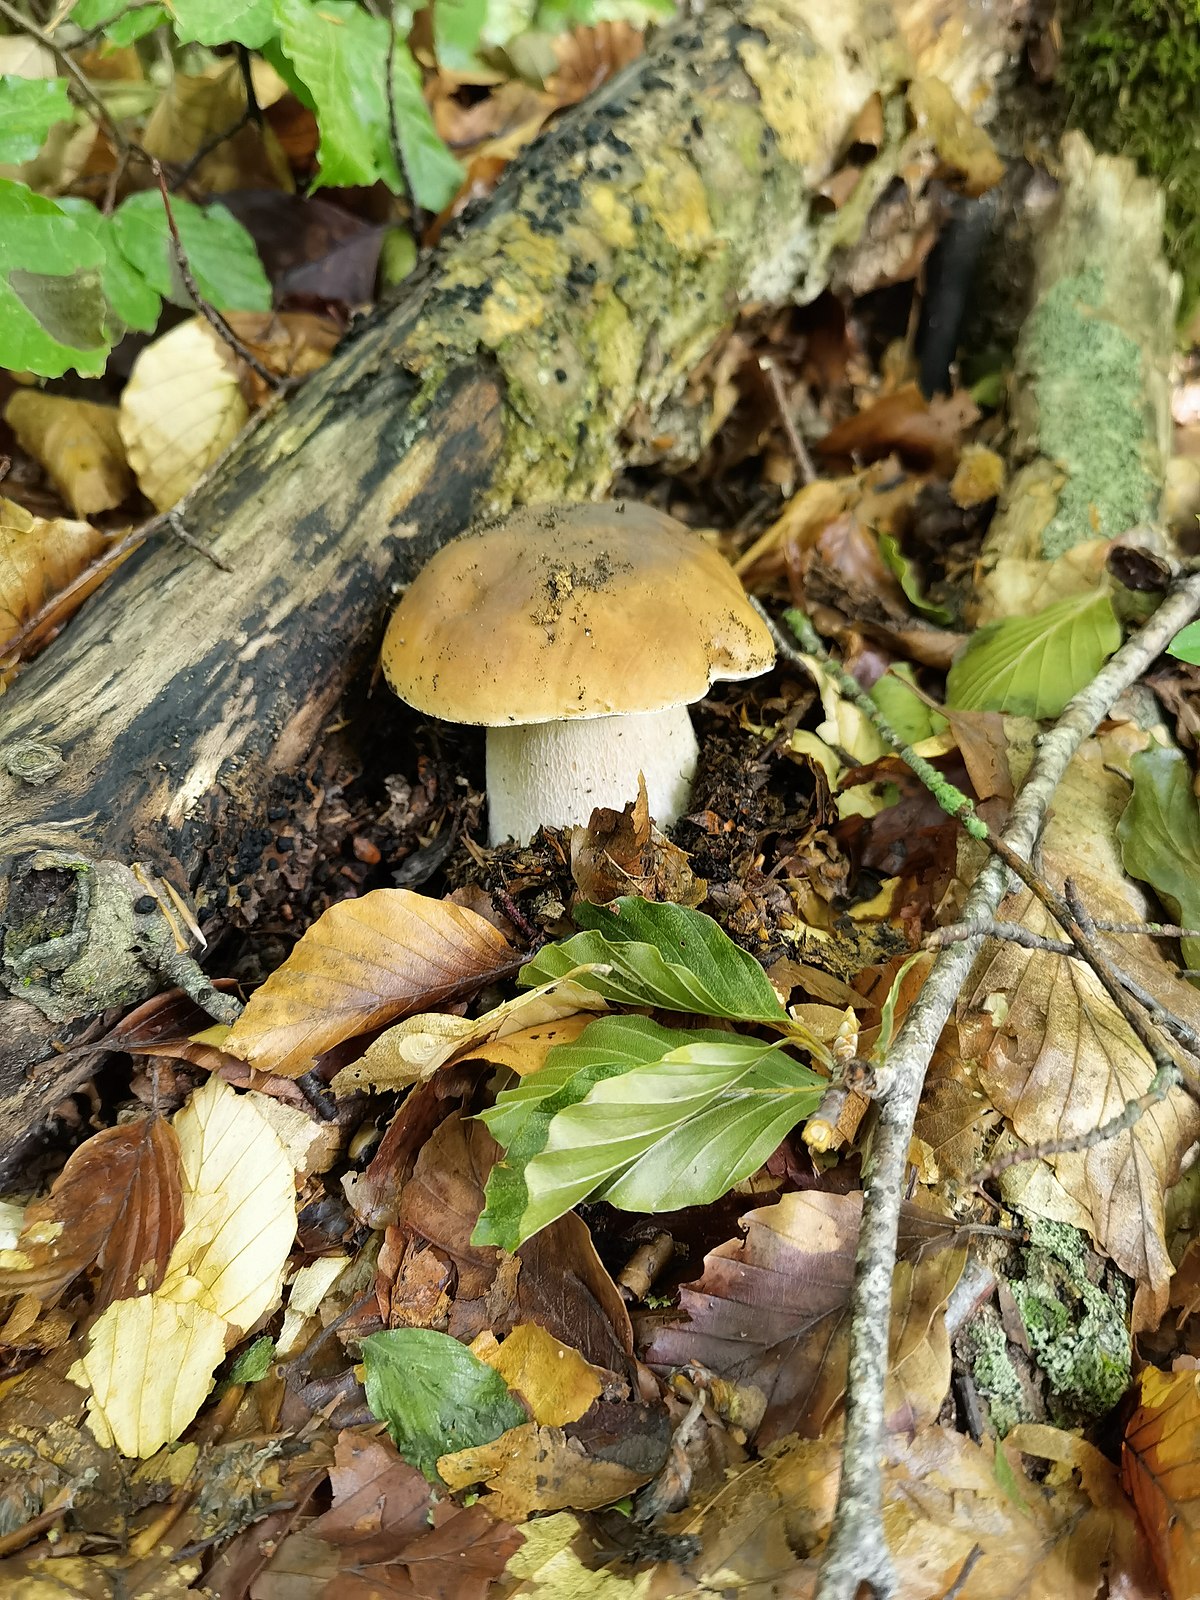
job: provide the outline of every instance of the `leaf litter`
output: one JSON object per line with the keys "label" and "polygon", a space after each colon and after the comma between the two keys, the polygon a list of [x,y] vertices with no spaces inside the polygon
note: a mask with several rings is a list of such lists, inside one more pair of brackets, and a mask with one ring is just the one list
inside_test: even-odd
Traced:
{"label": "leaf litter", "polygon": [[[456,751],[388,775],[387,802],[347,801],[342,877],[299,904],[297,935],[229,1032],[213,1031],[181,995],[115,1023],[104,1046],[133,1056],[135,1101],[111,1125],[79,1124],[74,1153],[19,1208],[0,1266],[8,1385],[0,1398],[0,1485],[19,1533],[0,1558],[2,1583],[291,1600],[298,1596],[811,1592],[835,1504],[867,1096],[840,1110],[829,1146],[806,1138],[836,1063],[866,1078],[924,978],[901,960],[953,915],[979,862],[835,681],[796,651],[763,682],[727,687],[699,709],[704,757],[689,815],[667,836],[652,825],[644,797],[519,850],[484,852],[471,835],[479,807]],[[1172,1223],[1199,1134],[1193,1100],[1175,1088],[1114,1137],[975,1180],[997,1155],[1080,1139],[1147,1090],[1155,1065],[1088,970],[1064,954],[991,940],[932,1063],[916,1127],[888,1339],[884,1515],[904,1594],[963,1595],[1193,1592],[1200,1424],[1186,1328],[1195,1234]],[[62,624],[84,578],[145,505],[169,512],[272,397],[271,374],[295,382],[319,367],[384,275],[489,193],[519,148],[641,51],[640,28],[608,21],[533,46],[540,70],[458,36],[467,8],[437,7],[406,44],[400,94],[418,208],[379,217],[341,185],[394,181],[380,117],[354,126],[336,99],[314,7],[288,0],[280,39],[318,114],[256,55],[257,118],[227,57],[153,87],[135,50],[114,44],[108,67],[139,99],[143,148],[188,174],[176,217],[192,269],[241,342],[240,358],[203,317],[161,326],[163,303],[191,308],[153,191],[133,192],[104,131],[69,109],[52,57],[8,63],[45,128],[43,191],[65,194],[79,262],[103,259],[106,301],[150,342],[71,396],[16,387],[4,412],[15,463],[0,523],[0,616],[26,656]],[[1005,444],[979,388],[926,399],[915,381],[911,343],[868,298],[749,316],[693,371],[667,419],[634,419],[627,484],[723,535],[747,587],[772,608],[801,602],[892,723],[1000,826],[1029,750],[1025,717],[1052,718],[1119,645],[1124,618],[1099,539],[1049,563],[1003,554],[977,593],[971,570],[1006,474]],[[1055,886],[1073,883],[1098,921],[1145,924],[1164,912],[1191,927],[1188,842],[1195,832],[1186,641],[1152,681],[1184,737],[1122,709],[1070,769],[1042,845],[1041,869]],[[991,143],[933,79],[909,86],[907,182],[935,174],[977,195],[1000,177]],[[1053,1295],[1091,1330],[1102,1301],[1147,1357],[1118,1410],[1080,1387]],[[1175,943],[1119,935],[1122,969],[1183,1021],[1200,1028]],[[801,482],[764,358],[825,466],[841,475]],[[381,20],[356,10],[339,44],[349,61],[378,54]],[[1024,889],[997,916],[1044,940],[1060,930]],[[910,283],[934,237],[926,230],[904,262],[855,290]],[[851,154],[822,193],[833,209],[851,203],[862,172]],[[1003,1360],[1021,1367],[1031,1415],[1003,1411]],[[639,1250],[656,1263],[641,1297],[614,1281]],[[878,103],[855,130],[863,161],[885,136]],[[176,25],[204,40],[204,8],[181,4]],[[1052,1297],[1038,1299],[1033,1264],[1053,1257]],[[426,894],[391,884],[383,867],[407,864]],[[1047,1420],[1067,1391],[1077,1403],[1073,1429]],[[95,371],[101,336],[76,361]]]}

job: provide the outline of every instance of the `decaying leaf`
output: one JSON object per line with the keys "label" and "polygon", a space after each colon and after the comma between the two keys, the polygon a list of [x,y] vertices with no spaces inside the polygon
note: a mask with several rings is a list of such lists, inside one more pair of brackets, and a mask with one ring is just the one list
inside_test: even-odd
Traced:
{"label": "decaying leaf", "polygon": [[[493,1047],[502,1040],[513,1046],[519,1035],[530,1035],[519,1055],[534,1057],[523,1068],[529,1072],[554,1044],[578,1035],[592,1015],[607,1010],[606,1000],[568,975],[516,996],[473,1020],[437,1012],[406,1018],[375,1039],[360,1060],[341,1070],[332,1081],[335,1092],[343,1095],[357,1088],[398,1089],[426,1078],[444,1064],[475,1057],[495,1061],[503,1054]],[[564,1030],[559,1025],[578,1017],[578,1027]]]}
{"label": "decaying leaf", "polygon": [[571,872],[584,899],[604,904],[624,895],[639,895],[654,901],[672,901],[686,906],[697,907],[705,897],[708,885],[692,873],[686,853],[673,844],[652,824],[644,780],[640,780],[638,798],[620,810],[596,807],[586,827],[575,827],[571,834]]}
{"label": "decaying leaf", "polygon": [[947,478],[954,472],[966,429],[978,418],[978,411],[968,395],[960,394],[927,401],[915,383],[909,383],[832,428],[819,443],[821,452],[827,459],[855,455],[867,460],[876,460],[896,452],[918,467],[931,467]]}
{"label": "decaying leaf", "polygon": [[345,1040],[409,1012],[470,994],[488,980],[512,971],[519,957],[491,923],[465,908],[400,889],[383,889],[334,905],[303,935],[282,965],[256,991],[224,1042],[224,1048],[257,1068],[294,1077],[309,1069],[315,1057]]}
{"label": "decaying leaf", "polygon": [[525,1400],[535,1424],[561,1427],[582,1417],[604,1389],[604,1376],[574,1349],[562,1343],[537,1323],[520,1323],[499,1345],[492,1339],[493,1348],[477,1348],[477,1354],[500,1373],[508,1387]]}
{"label": "decaying leaf", "polygon": [[1149,1536],[1155,1564],[1172,1600],[1200,1593],[1200,1372],[1192,1368],[1168,1374],[1148,1366],[1140,1376],[1138,1406],[1127,1426],[1122,1451],[1123,1480]]}
{"label": "decaying leaf", "polygon": [[217,194],[232,190],[292,189],[294,185],[288,163],[268,121],[245,118],[246,94],[238,61],[229,58],[196,75],[174,71],[164,92],[158,98],[140,138],[145,149],[165,163],[186,164],[206,150],[195,169],[195,181],[206,193]]}
{"label": "decaying leaf", "polygon": [[6,641],[15,636],[22,626],[93,561],[104,550],[108,537],[88,523],[63,519],[48,520],[36,517],[14,502],[0,497],[0,666]]}
{"label": "decaying leaf", "polygon": [[123,1455],[146,1457],[178,1437],[202,1405],[231,1333],[243,1332],[280,1301],[284,1269],[296,1230],[293,1168],[279,1141],[252,1104],[212,1075],[174,1120],[183,1178],[183,1227],[161,1284],[153,1293],[112,1302],[90,1330],[88,1348],[68,1375],[90,1389],[88,1425],[102,1442],[115,1444]]}
{"label": "decaying leaf", "polygon": [[10,399],[3,413],[21,445],[42,467],[77,517],[85,517],[119,506],[130,492],[133,482],[118,429],[117,411],[112,407],[32,390],[20,390]]}
{"label": "decaying leaf", "polygon": [[[760,1448],[793,1432],[810,1439],[822,1435],[837,1422],[844,1392],[849,1298],[861,1208],[860,1194],[790,1193],[775,1205],[746,1214],[744,1240],[731,1240],[706,1256],[704,1276],[681,1291],[682,1319],[657,1328],[643,1358],[658,1368],[697,1362],[726,1379],[759,1387],[768,1403],[756,1440]],[[946,1249],[899,1263],[893,1286],[891,1340],[886,1408],[890,1427],[910,1430],[936,1418],[950,1382],[950,1350],[942,1312],[963,1267],[963,1251]],[[907,1225],[917,1238],[937,1235],[937,1220],[921,1225],[913,1216]]]}
{"label": "decaying leaf", "polygon": [[28,1207],[17,1247],[0,1252],[0,1293],[30,1295],[50,1304],[74,1278],[94,1265],[100,1270],[93,1302],[98,1311],[115,1301],[157,1289],[182,1228],[182,1206],[179,1145],[174,1130],[158,1116],[100,1131],[73,1152],[47,1198]]}
{"label": "decaying leaf", "polygon": [[236,360],[206,321],[198,317],[178,325],[146,347],[137,358],[120,399],[119,427],[126,454],[143,492],[159,511],[166,511],[178,502],[230,445],[250,416],[240,389]]}
{"label": "decaying leaf", "polygon": [[[1145,1092],[1153,1072],[1151,1061],[1086,966],[1046,952],[990,943],[981,955],[959,1005],[959,1039],[963,1055],[979,1061],[979,1082],[1027,1145],[1092,1132]],[[1163,1192],[1178,1176],[1181,1157],[1200,1132],[1200,1111],[1181,1090],[1145,1112],[1132,1129],[1087,1149],[1050,1157],[1056,1176],[1074,1202],[1085,1208],[1096,1243],[1160,1305],[1173,1268],[1164,1241]],[[1126,725],[1088,742],[1072,762],[1057,793],[1042,845],[1042,870],[1057,885],[1069,874],[1094,919],[1143,922],[1149,911],[1145,898],[1122,870],[1116,828],[1130,790],[1119,768],[1127,761],[1129,741],[1145,738]],[[1179,977],[1155,940],[1124,939],[1118,952],[1121,968],[1194,1027],[1200,1026],[1200,994]],[[1056,924],[1024,888],[1000,907],[1000,918],[1022,922],[1035,933],[1056,937]]]}

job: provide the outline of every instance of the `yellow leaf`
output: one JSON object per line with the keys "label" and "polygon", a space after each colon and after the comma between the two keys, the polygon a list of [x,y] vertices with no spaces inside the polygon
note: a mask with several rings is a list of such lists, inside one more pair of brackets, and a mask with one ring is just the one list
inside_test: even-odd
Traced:
{"label": "yellow leaf", "polygon": [[63,519],[48,520],[36,517],[12,501],[0,498],[0,650],[9,638],[99,555],[108,541],[105,535],[88,523]]}
{"label": "yellow leaf", "polygon": [[488,1487],[487,1512],[497,1520],[521,1522],[538,1510],[592,1509],[628,1495],[648,1481],[653,1471],[586,1454],[582,1446],[558,1428],[541,1427],[531,1422],[508,1430],[493,1441],[439,1457],[437,1470],[452,1492],[482,1482]]}
{"label": "yellow leaf", "polygon": [[202,318],[180,324],[145,348],[136,360],[120,400],[119,427],[127,457],[143,492],[161,512],[176,504],[233,441],[250,414],[240,390],[236,363],[231,353]]}
{"label": "yellow leaf", "polygon": [[[237,189],[274,189],[292,192],[295,186],[286,156],[269,124],[251,121],[237,127],[247,105],[240,65],[229,59],[198,75],[174,72],[167,88],[157,100],[141,135],[144,149],[164,162],[186,164],[205,146],[211,147],[195,169],[194,180],[205,193],[215,194]],[[232,129],[237,130],[217,143],[216,136]]]}
{"label": "yellow leaf", "polygon": [[476,1352],[503,1377],[509,1388],[519,1393],[529,1406],[535,1422],[542,1425],[562,1427],[581,1418],[603,1391],[603,1375],[576,1350],[562,1343],[538,1324],[528,1323],[517,1326],[492,1352]]}
{"label": "yellow leaf", "polygon": [[[524,992],[473,1020],[435,1012],[409,1017],[387,1030],[369,1046],[362,1059],[339,1071],[331,1086],[341,1095],[366,1086],[382,1089],[398,1089],[424,1079],[448,1061],[476,1057],[496,1061],[495,1041],[533,1034],[521,1040],[531,1056],[539,1053],[543,1062],[548,1044],[539,1052],[538,1032],[549,1037],[548,1024],[558,1023],[579,1013],[597,1013],[608,1009],[602,997],[567,976]],[[580,1022],[579,1031],[592,1018],[586,1015]],[[562,1042],[561,1031],[549,1043]]]}
{"label": "yellow leaf", "polygon": [[520,958],[494,926],[468,909],[401,889],[383,889],[331,906],[301,938],[283,963],[254,994],[225,1041],[224,1048],[258,1069],[295,1077],[311,1067],[314,1057],[347,1039],[416,1009],[470,994],[487,980],[512,971]]}
{"label": "yellow leaf", "polygon": [[1122,1476],[1149,1536],[1156,1566],[1173,1600],[1200,1593],[1200,1373],[1193,1369],[1167,1374],[1149,1366],[1140,1377],[1140,1405],[1128,1423],[1122,1453]]}
{"label": "yellow leaf", "polygon": [[11,397],[4,414],[22,447],[41,464],[61,495],[78,516],[87,516],[119,506],[131,491],[133,482],[119,433],[116,408],[37,391],[20,391]]}

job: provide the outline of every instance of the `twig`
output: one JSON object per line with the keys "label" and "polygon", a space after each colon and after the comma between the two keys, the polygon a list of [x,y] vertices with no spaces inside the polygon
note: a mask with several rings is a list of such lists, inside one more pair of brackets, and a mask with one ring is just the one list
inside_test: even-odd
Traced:
{"label": "twig", "polygon": [[978,1187],[994,1179],[1012,1166],[1061,1154],[1078,1153],[1095,1147],[1133,1128],[1145,1113],[1164,1100],[1179,1081],[1178,1072],[1156,1072],[1146,1092],[1141,1096],[1126,1103],[1122,1110],[1107,1122],[1077,1135],[1023,1147],[995,1160],[973,1174],[971,1182]]}
{"label": "twig", "polygon": [[157,159],[151,158],[151,166],[160,188],[172,244],[173,259],[186,289],[197,310],[240,361],[246,365],[273,391],[280,392],[287,387],[287,380],[271,372],[242,341],[219,311],[203,296],[195,280],[179,233],[163,168]]}
{"label": "twig", "polygon": [[975,1544],[968,1554],[958,1575],[949,1589],[944,1593],[943,1600],[958,1600],[964,1590],[971,1573],[983,1554],[983,1549],[979,1544]]}
{"label": "twig", "polygon": [[760,368],[766,376],[771,389],[788,443],[796,462],[801,483],[806,486],[816,481],[818,474],[806,444],[791,414],[778,370],[771,357],[761,357],[759,361]]}
{"label": "twig", "polygon": [[[921,990],[905,1016],[888,1058],[890,1080],[864,1170],[863,1210],[852,1299],[843,1461],[837,1508],[818,1583],[817,1600],[855,1600],[864,1585],[879,1600],[887,1600],[896,1593],[895,1568],[883,1533],[881,1461],[884,1437],[884,1390],[887,1370],[890,1311],[900,1205],[912,1131],[927,1066],[976,955],[979,941],[971,938],[939,952]],[[1114,702],[1200,610],[1200,576],[1193,575],[1174,586],[1152,617],[1072,700],[1056,724],[1042,736],[1028,777],[1017,797],[1002,838],[1012,851],[1027,859],[1043,827],[1050,800],[1070,760]],[[994,856],[986,862],[964,903],[962,920],[969,924],[992,918],[1010,877],[1004,863]]]}
{"label": "twig", "polygon": [[[397,45],[397,35],[394,6],[388,4],[383,7],[388,30],[388,41],[385,68],[385,83],[388,111],[389,143],[397,169],[407,189],[413,235],[418,248],[427,223],[426,214],[418,198],[401,136],[395,98],[395,60]],[[381,14],[378,0],[370,0],[370,8],[377,17]]]}

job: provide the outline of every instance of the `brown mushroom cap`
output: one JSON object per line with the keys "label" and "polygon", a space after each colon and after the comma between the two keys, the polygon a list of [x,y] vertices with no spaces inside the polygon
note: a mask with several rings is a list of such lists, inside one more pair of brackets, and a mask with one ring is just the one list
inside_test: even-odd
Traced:
{"label": "brown mushroom cap", "polygon": [[647,505],[631,502],[529,506],[447,543],[421,570],[391,619],[381,651],[386,680],[399,696],[422,712],[453,722],[497,726],[651,711],[701,700],[714,680],[753,678],[774,663],[773,640],[726,560],[696,533]]}

